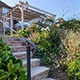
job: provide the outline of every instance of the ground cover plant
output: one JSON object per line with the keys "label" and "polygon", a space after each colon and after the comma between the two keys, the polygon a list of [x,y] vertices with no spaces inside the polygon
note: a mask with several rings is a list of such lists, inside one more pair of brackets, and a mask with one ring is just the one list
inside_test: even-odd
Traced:
{"label": "ground cover plant", "polygon": [[0,80],[27,80],[27,78],[25,74],[26,72],[22,66],[22,60],[21,59],[17,59],[12,55],[11,50],[2,40],[0,37]]}

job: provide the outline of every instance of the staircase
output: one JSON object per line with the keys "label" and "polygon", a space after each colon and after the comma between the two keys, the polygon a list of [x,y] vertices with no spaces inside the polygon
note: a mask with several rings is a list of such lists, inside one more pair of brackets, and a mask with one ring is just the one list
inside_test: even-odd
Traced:
{"label": "staircase", "polygon": [[[21,58],[23,62],[23,65],[26,69],[27,64],[27,60],[26,57],[27,59],[26,53],[27,55],[26,50],[26,46],[23,41],[22,41],[16,37],[6,37],[5,36],[4,41],[7,45],[11,47],[13,55],[17,58]],[[48,68],[44,66],[40,66],[40,59],[36,58],[32,58],[33,56],[32,52],[30,56],[31,58],[31,80],[55,80],[51,78],[45,78],[48,76],[49,68]]]}

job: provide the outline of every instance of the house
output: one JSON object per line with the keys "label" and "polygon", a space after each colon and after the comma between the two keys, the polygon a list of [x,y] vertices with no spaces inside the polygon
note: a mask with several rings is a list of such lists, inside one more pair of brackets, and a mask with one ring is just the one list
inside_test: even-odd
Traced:
{"label": "house", "polygon": [[56,23],[56,27],[60,27],[60,25],[64,22],[66,21],[62,18],[58,18]]}
{"label": "house", "polygon": [[[8,13],[10,9],[13,9],[11,7],[4,3],[5,2],[0,1],[0,20],[3,20],[3,17],[1,17]],[[0,21],[0,33],[4,32],[3,31],[3,25]]]}

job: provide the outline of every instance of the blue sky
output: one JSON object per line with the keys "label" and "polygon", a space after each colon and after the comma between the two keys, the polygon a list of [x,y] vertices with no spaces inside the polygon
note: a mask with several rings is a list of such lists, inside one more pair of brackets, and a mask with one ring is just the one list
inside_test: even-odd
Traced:
{"label": "blue sky", "polygon": [[[57,19],[59,17],[63,17],[64,19],[68,19],[75,18],[80,19],[80,0],[27,0],[28,1],[28,3],[34,6],[44,10],[52,13],[57,15]],[[10,5],[11,6],[12,6],[18,3],[20,0],[1,0],[4,2]],[[25,0],[23,0],[21,1],[27,1]]]}

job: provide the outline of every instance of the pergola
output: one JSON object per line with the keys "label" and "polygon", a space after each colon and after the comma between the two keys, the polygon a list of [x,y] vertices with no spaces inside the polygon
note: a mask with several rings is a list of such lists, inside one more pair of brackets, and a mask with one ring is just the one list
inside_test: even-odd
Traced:
{"label": "pergola", "polygon": [[[22,25],[22,31],[24,28],[24,22],[28,22],[36,18],[46,19],[49,18],[53,18],[53,22],[55,23],[55,15],[46,11],[42,10],[30,5],[26,2],[26,3],[20,1],[19,4],[17,4],[10,10],[8,14],[7,14],[3,17],[5,22],[5,20],[7,20],[11,21],[10,22],[11,29],[14,29],[13,28],[13,20],[17,20],[20,21],[21,19]],[[14,32],[11,30],[11,34]]]}

